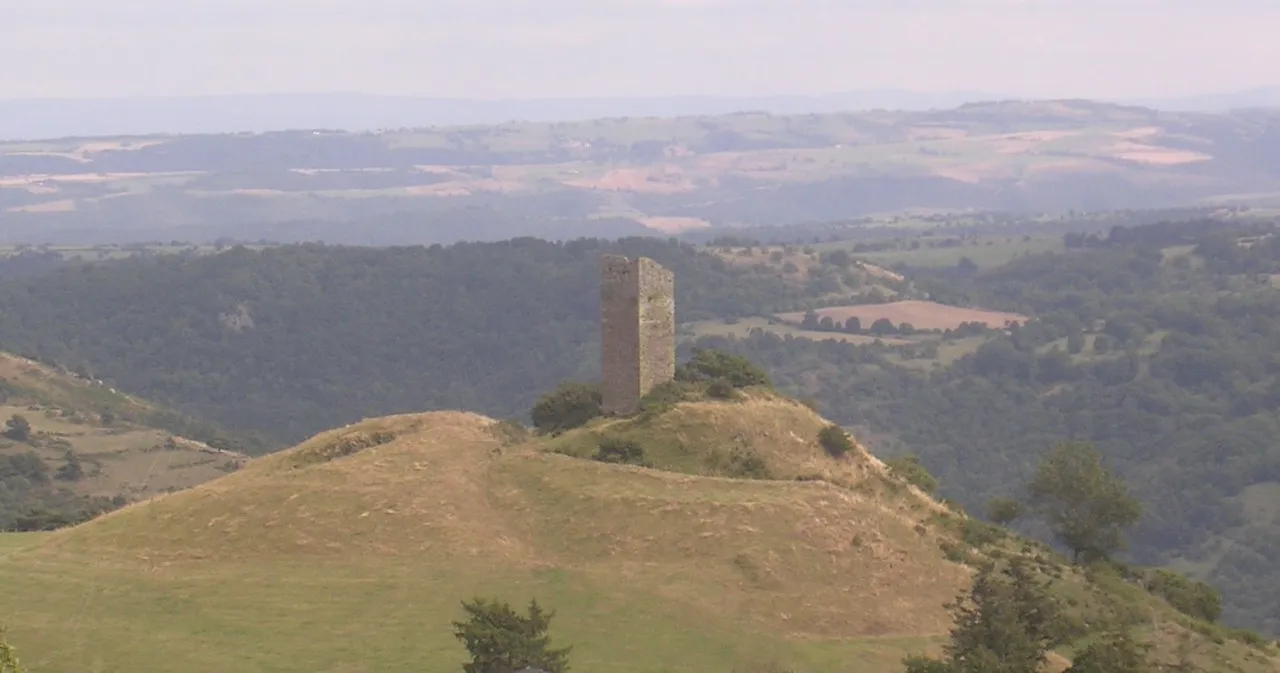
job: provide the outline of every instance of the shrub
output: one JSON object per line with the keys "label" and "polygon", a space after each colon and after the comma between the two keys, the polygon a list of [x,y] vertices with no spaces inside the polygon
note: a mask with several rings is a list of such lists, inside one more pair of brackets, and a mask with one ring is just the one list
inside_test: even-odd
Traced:
{"label": "shrub", "polygon": [[1228,633],[1232,638],[1252,647],[1259,648],[1264,648],[1268,645],[1268,641],[1263,636],[1256,632],[1245,629],[1231,629]]}
{"label": "shrub", "polygon": [[962,525],[961,532],[963,540],[972,547],[979,548],[996,542],[1005,537],[1005,532],[999,528],[974,519],[965,519]]}
{"label": "shrub", "polygon": [[68,449],[64,455],[65,463],[55,471],[55,478],[59,480],[75,482],[83,478],[85,474],[83,467],[77,455],[72,450]]}
{"label": "shrub", "polygon": [[891,459],[885,463],[894,475],[916,486],[926,493],[934,493],[938,486],[938,482],[920,463],[918,457],[910,455]]}
{"label": "shrub", "polygon": [[1162,598],[1178,611],[1191,617],[1212,623],[1216,621],[1221,613],[1221,600],[1217,591],[1205,583],[1196,581],[1166,569],[1157,569],[1146,578],[1145,585],[1150,593]]}
{"label": "shrub", "polygon": [[1018,518],[1023,512],[1023,505],[1016,500],[1010,498],[1000,497],[989,499],[986,505],[986,513],[988,518],[997,525],[1006,526]]}
{"label": "shrub", "polygon": [[940,540],[939,547],[945,559],[953,563],[964,564],[968,564],[970,559],[960,546],[953,542],[946,540]]}
{"label": "shrub", "polygon": [[744,388],[750,386],[762,386],[771,387],[771,381],[764,371],[743,357],[707,349],[694,349],[693,356],[685,363],[676,368],[675,380],[697,382],[718,379],[726,379],[734,388]]}
{"label": "shrub", "polygon": [[853,444],[847,433],[839,426],[835,424],[830,424],[818,432],[818,441],[827,454],[836,458],[840,458],[853,448]]}
{"label": "shrub", "polygon": [[688,383],[677,381],[669,381],[653,387],[647,394],[642,397],[639,403],[640,418],[650,418],[665,412],[678,403],[685,399],[692,386]]}
{"label": "shrub", "polygon": [[607,437],[602,439],[599,444],[594,458],[598,461],[610,463],[641,465],[647,465],[642,445],[633,440]]}
{"label": "shrub", "polygon": [[489,427],[489,433],[501,441],[503,445],[507,445],[516,444],[527,440],[531,436],[528,428],[516,420],[501,420]]}
{"label": "shrub", "polygon": [[736,395],[735,390],[731,382],[723,378],[718,378],[713,380],[708,384],[707,391],[707,396],[717,399],[733,399]]}
{"label": "shrub", "polygon": [[581,426],[593,419],[602,415],[601,395],[597,386],[579,382],[565,382],[552,391],[541,396],[531,410],[531,418],[537,431],[544,434],[554,434]]}
{"label": "shrub", "polygon": [[0,673],[24,673],[25,670],[22,666],[16,654],[16,649],[8,643],[5,637],[5,629],[0,626]]}
{"label": "shrub", "polygon": [[6,428],[2,435],[15,441],[22,442],[28,442],[31,436],[31,427],[29,421],[23,416],[19,414],[14,414],[11,418],[6,421]]}
{"label": "shrub", "polygon": [[730,477],[755,479],[767,479],[771,476],[764,460],[750,447],[735,447],[730,453],[726,472]]}

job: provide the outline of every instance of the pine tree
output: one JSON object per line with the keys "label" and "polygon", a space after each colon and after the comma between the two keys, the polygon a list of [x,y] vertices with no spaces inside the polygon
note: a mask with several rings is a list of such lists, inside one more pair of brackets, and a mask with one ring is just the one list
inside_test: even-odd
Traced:
{"label": "pine tree", "polygon": [[534,599],[530,603],[527,616],[518,615],[506,602],[477,598],[471,602],[463,601],[462,606],[470,618],[464,622],[454,622],[455,637],[462,641],[472,658],[471,662],[463,665],[464,673],[512,673],[526,667],[533,667],[551,673],[564,673],[568,670],[567,657],[571,648],[552,649],[547,631],[554,612],[545,612]]}
{"label": "pine tree", "polygon": [[1046,653],[1054,643],[1053,626],[1058,613],[1057,605],[1048,593],[1046,585],[1036,580],[1031,569],[1022,560],[1015,560],[1001,570],[985,569],[976,577],[970,592],[947,605],[955,617],[950,643],[944,647],[945,659],[910,658],[905,661],[908,673],[1036,673],[1046,661]]}

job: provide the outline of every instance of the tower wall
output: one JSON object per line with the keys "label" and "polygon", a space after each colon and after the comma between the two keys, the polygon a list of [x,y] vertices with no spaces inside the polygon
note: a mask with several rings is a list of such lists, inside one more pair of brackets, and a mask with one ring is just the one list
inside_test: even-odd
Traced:
{"label": "tower wall", "polygon": [[634,414],[642,397],[654,386],[673,379],[675,366],[674,278],[671,272],[652,260],[645,258],[631,259],[613,254],[602,257],[601,298],[602,361],[601,372],[602,407],[606,414]]}

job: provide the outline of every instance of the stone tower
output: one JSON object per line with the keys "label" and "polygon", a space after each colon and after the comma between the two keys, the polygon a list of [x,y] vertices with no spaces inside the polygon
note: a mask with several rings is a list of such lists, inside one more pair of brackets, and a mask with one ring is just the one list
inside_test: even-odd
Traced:
{"label": "stone tower", "polygon": [[629,415],[637,410],[640,398],[655,386],[673,379],[675,368],[674,280],[671,272],[649,258],[630,259],[624,256],[603,255],[601,268],[602,406],[606,414]]}

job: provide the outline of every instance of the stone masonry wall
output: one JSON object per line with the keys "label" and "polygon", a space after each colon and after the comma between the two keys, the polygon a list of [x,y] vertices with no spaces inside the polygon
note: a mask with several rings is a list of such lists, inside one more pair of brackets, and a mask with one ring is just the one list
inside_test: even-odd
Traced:
{"label": "stone masonry wall", "polygon": [[631,259],[614,255],[603,255],[601,265],[601,324],[602,348],[601,387],[603,410],[608,414],[628,415],[636,411],[640,398],[654,386],[673,379],[675,366],[674,281],[672,273],[652,260],[645,258]]}
{"label": "stone masonry wall", "polygon": [[674,278],[672,272],[650,259],[641,258],[637,260],[640,303],[638,316],[640,337],[638,357],[640,372],[640,396],[646,394],[655,386],[674,379],[675,362]]}

